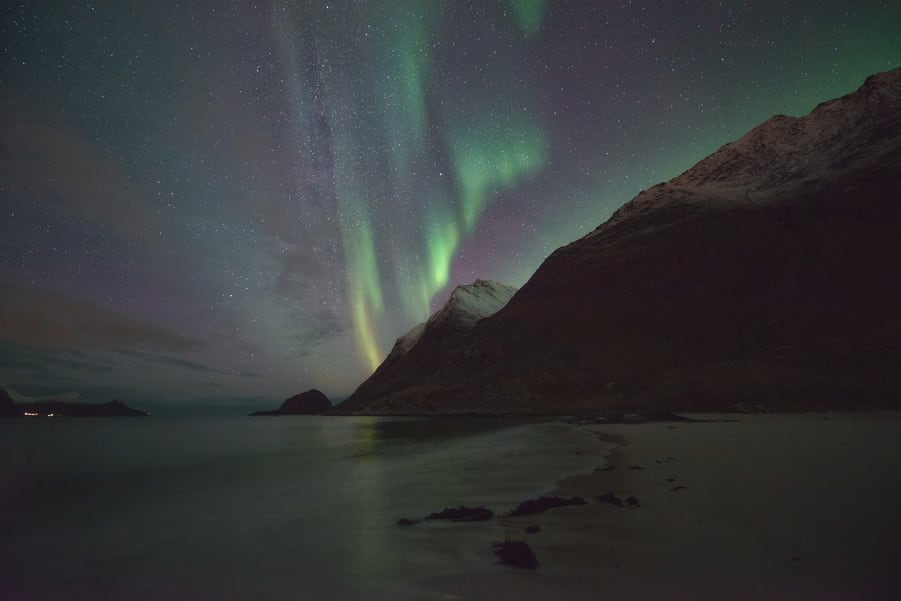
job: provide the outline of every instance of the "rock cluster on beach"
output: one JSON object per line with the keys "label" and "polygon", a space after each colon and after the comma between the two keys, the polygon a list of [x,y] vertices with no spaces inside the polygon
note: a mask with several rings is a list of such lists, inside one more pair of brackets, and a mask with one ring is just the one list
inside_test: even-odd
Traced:
{"label": "rock cluster on beach", "polygon": [[428,515],[425,519],[430,520],[448,520],[456,522],[469,521],[484,521],[494,518],[494,512],[484,506],[474,507],[457,506],[459,507],[447,508],[439,512],[434,512]]}
{"label": "rock cluster on beach", "polygon": [[601,503],[615,507],[621,508],[626,507],[637,508],[641,506],[638,500],[633,494],[624,499],[619,497],[612,492],[608,492],[598,497],[598,499]]}
{"label": "rock cluster on beach", "polygon": [[549,509],[561,507],[586,504],[585,500],[581,497],[575,497],[565,498],[554,496],[543,496],[536,499],[531,499],[521,503],[507,514],[505,514],[511,517],[541,513]]}
{"label": "rock cluster on beach", "polygon": [[[397,520],[396,525],[403,527],[413,526],[429,520],[444,520],[454,522],[478,522],[492,520],[495,516],[494,511],[483,506],[472,507],[464,506],[446,507],[440,511],[431,513],[423,519],[412,519],[404,517]],[[552,509],[570,506],[586,505],[588,503],[581,497],[542,496],[521,502],[511,511],[501,516],[503,518],[512,518],[539,513]],[[538,566],[537,558],[528,544],[522,541],[508,541],[494,543],[493,548],[501,563],[515,567],[534,569]],[[540,525],[530,524],[524,529],[527,534],[535,534],[541,531]]]}

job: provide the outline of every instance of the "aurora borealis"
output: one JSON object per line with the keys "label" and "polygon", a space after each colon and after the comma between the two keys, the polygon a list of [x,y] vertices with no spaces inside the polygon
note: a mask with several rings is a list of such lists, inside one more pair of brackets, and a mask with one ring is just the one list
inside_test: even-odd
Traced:
{"label": "aurora borealis", "polygon": [[550,252],[593,229],[641,189],[670,178],[775,113],[805,114],[819,102],[854,90],[868,74],[901,65],[901,6],[896,2],[630,2],[527,0],[300,1],[296,2],[9,2],[2,10],[0,220],[0,386],[22,397],[74,393],[89,400],[255,409],[314,386],[336,399],[348,394],[377,366],[397,338],[443,302],[454,286],[480,277],[520,287]]}

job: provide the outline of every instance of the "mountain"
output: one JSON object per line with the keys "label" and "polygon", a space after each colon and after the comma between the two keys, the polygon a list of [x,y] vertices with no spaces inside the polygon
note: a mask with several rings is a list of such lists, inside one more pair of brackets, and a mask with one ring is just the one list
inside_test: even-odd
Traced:
{"label": "mountain", "polygon": [[[370,403],[379,399],[391,406],[391,397],[395,392],[416,389],[418,383],[451,366],[442,363],[441,358],[459,344],[465,344],[469,334],[479,322],[501,310],[516,292],[515,288],[492,281],[479,279],[471,284],[456,287],[447,302],[425,322],[417,325],[397,340],[390,353],[379,367],[347,400],[338,406],[338,412],[353,412],[355,408],[369,407]],[[414,411],[413,408],[403,406],[398,408],[402,412]]]}
{"label": "mountain", "polygon": [[416,379],[397,379],[392,386],[366,390],[369,380],[350,398],[347,410],[354,413],[574,413],[613,409],[718,410],[739,406],[775,410],[851,407],[898,407],[901,396],[901,226],[901,68],[869,77],[858,91],[820,105],[804,118],[775,116],[736,141],[726,145],[678,177],[642,192],[587,236],[555,251],[501,311],[432,347],[416,364]]}
{"label": "mountain", "polygon": [[456,286],[448,301],[425,322],[418,324],[397,340],[394,346],[383,364],[405,355],[416,345],[426,332],[426,339],[438,338],[453,332],[471,330],[478,321],[492,315],[502,308],[516,292],[516,288],[488,280],[477,279],[472,284]]}
{"label": "mountain", "polygon": [[282,405],[278,409],[266,411],[258,411],[249,415],[253,416],[305,415],[316,415],[326,413],[332,409],[332,405],[327,396],[319,390],[312,389],[293,396],[285,400]]}

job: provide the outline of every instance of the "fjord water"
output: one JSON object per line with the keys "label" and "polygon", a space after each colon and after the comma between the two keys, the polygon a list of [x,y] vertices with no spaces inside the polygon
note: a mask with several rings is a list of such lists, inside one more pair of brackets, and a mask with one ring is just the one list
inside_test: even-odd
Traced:
{"label": "fjord water", "polygon": [[488,419],[452,419],[284,417],[280,418],[26,419],[0,421],[0,596],[9,599],[345,599],[413,599],[433,596],[419,584],[432,576],[476,570],[509,569],[496,566],[489,546],[496,535],[483,525],[427,523],[405,528],[394,525],[398,517],[419,517],[455,504],[484,505],[503,513],[530,496],[549,493],[564,475],[589,471],[601,462],[606,448],[591,435],[559,422],[522,422]]}

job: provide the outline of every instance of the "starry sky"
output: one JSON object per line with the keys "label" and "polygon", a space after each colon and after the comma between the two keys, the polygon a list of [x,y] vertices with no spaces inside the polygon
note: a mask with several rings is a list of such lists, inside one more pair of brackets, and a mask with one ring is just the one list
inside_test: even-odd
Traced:
{"label": "starry sky", "polygon": [[345,397],[384,359],[395,339],[444,303],[454,286],[484,277],[520,287],[552,250],[589,232],[642,189],[672,177],[773,114],[803,115],[821,101],[855,90],[869,74],[901,65],[901,2],[816,0],[700,1],[433,0],[197,1],[4,2],[0,36],[0,385],[20,399],[62,394],[96,402],[119,398],[135,406],[164,412],[233,412],[272,406],[289,395],[316,386],[335,400]]}

